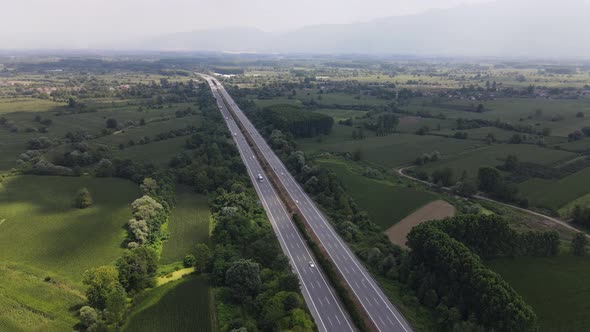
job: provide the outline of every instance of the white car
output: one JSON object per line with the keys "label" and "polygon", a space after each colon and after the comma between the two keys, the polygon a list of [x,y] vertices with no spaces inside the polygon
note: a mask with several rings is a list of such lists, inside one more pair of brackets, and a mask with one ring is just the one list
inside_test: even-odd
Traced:
{"label": "white car", "polygon": [[309,265],[311,268],[315,268],[315,264],[311,261],[310,260]]}
{"label": "white car", "polygon": [[234,136],[237,136],[237,133],[234,132]]}
{"label": "white car", "polygon": [[260,174],[258,174],[257,177],[258,181],[262,181],[263,179],[262,175]]}

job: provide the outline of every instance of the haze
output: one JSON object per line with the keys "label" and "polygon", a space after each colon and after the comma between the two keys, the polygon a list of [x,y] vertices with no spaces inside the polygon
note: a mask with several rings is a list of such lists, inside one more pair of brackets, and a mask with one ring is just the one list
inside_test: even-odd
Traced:
{"label": "haze", "polygon": [[250,1],[232,0],[212,1],[195,0],[68,0],[27,0],[23,1],[5,1],[2,5],[3,14],[0,23],[0,48],[81,48],[109,46],[120,42],[178,32],[231,27],[251,27],[270,32],[284,31],[314,24],[349,23],[368,20],[380,17],[411,14],[435,8],[448,8],[462,4],[486,2],[486,0],[303,0],[296,1],[284,0],[254,0]]}

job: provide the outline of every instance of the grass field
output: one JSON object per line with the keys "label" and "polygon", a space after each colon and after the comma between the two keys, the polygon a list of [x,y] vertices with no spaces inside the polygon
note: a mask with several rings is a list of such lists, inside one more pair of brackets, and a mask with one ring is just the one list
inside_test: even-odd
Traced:
{"label": "grass field", "polygon": [[163,248],[161,259],[162,264],[167,264],[176,261],[182,260],[186,254],[193,253],[196,243],[207,243],[209,239],[209,211],[207,197],[193,192],[189,187],[178,186],[176,196],[176,204],[168,224],[168,228],[170,235]]}
{"label": "grass field", "polygon": [[513,259],[502,259],[490,261],[488,265],[510,283],[528,304],[532,306],[538,317],[539,321],[540,331],[590,331],[590,287],[587,282],[590,278],[590,257],[577,257],[564,254],[556,257],[520,257]]}
{"label": "grass field", "polygon": [[126,159],[131,159],[137,161],[147,162],[152,163],[157,166],[167,166],[169,161],[175,156],[184,151],[185,151],[185,144],[188,138],[187,136],[183,136],[170,139],[154,142],[148,144],[138,145],[127,147],[123,150],[117,149],[112,151],[115,158]]}
{"label": "grass field", "polygon": [[23,271],[22,266],[0,263],[0,331],[19,331],[52,332],[71,331],[77,321],[72,311],[81,306],[84,300],[79,291],[69,288],[67,284],[43,281],[43,271]]}
{"label": "grass field", "polygon": [[333,171],[343,182],[348,191],[359,205],[363,209],[367,211],[372,221],[385,230],[425,204],[437,199],[435,195],[430,193],[396,185],[390,183],[385,181],[377,181],[363,176],[355,172],[343,161],[328,159],[317,160],[323,168],[325,167]]}
{"label": "grass field", "polygon": [[335,122],[337,122],[341,120],[345,120],[349,118],[353,118],[362,117],[365,113],[366,115],[366,111],[353,110],[333,109],[318,109],[313,111],[315,112],[327,115],[333,118]]}
{"label": "grass field", "polygon": [[126,324],[122,330],[126,332],[169,332],[184,331],[207,332],[213,331],[212,316],[213,312],[208,281],[202,277],[192,276],[168,283],[145,292],[137,302]]}
{"label": "grass field", "polygon": [[576,157],[576,154],[568,152],[538,147],[539,146],[520,144],[495,144],[491,145],[484,145],[480,148],[469,151],[442,159],[436,162],[426,164],[419,168],[429,172],[439,168],[449,167],[453,170],[455,177],[460,177],[464,170],[471,176],[476,176],[479,168],[485,166],[497,166],[503,164],[505,158],[509,155],[516,155],[521,162],[529,162],[544,165],[548,165]]}
{"label": "grass field", "polygon": [[[0,226],[0,262],[13,262],[43,270],[49,276],[63,278],[80,285],[83,272],[92,267],[108,264],[115,260],[122,252],[121,244],[127,234],[124,227],[131,215],[129,204],[139,195],[137,186],[129,181],[111,178],[26,176],[7,178],[0,188],[0,220],[4,220]],[[84,209],[73,208],[73,199],[76,192],[81,187],[87,187],[93,197],[94,203],[91,207]]]}
{"label": "grass field", "polygon": [[[447,138],[443,138],[435,136],[422,136],[410,134],[394,134],[386,136],[371,137],[361,140],[352,140],[341,142],[333,142],[327,139],[316,144],[315,149],[330,152],[347,152],[352,153],[359,148],[362,155],[362,160],[388,167],[393,167],[398,166],[412,162],[424,153],[429,153],[434,151],[438,151],[443,155],[456,153],[471,149],[482,145],[482,143],[468,140],[463,140]],[[308,145],[303,147],[310,149]]]}
{"label": "grass field", "polygon": [[558,180],[552,180],[538,179],[534,178],[519,184],[520,191],[528,197],[531,202],[538,206],[547,207],[555,210],[559,210],[570,202],[589,193],[590,193],[590,188],[588,185],[590,182],[590,167],[570,175]]}

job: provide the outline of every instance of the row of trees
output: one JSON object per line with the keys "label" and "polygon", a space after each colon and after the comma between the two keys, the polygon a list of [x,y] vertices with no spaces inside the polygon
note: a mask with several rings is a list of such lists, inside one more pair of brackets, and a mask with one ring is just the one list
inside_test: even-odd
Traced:
{"label": "row of trees", "polygon": [[475,326],[479,325],[488,329],[503,331],[533,331],[537,329],[536,316],[531,307],[527,305],[514,289],[498,275],[487,268],[475,254],[465,245],[449,235],[432,223],[424,223],[413,228],[408,237],[408,246],[412,249],[400,273],[400,279],[408,284],[421,295],[422,302],[441,311],[457,311],[458,316],[465,318],[473,317]]}

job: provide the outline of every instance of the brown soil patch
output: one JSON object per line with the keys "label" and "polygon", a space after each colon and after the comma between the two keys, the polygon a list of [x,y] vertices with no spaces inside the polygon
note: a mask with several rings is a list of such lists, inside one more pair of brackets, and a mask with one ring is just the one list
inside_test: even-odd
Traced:
{"label": "brown soil patch", "polygon": [[386,233],[392,243],[394,243],[404,248],[407,248],[405,244],[407,240],[406,237],[413,227],[426,221],[437,219],[441,219],[455,215],[455,207],[449,203],[443,200],[436,200],[425,205],[403,219],[399,222],[387,229]]}

